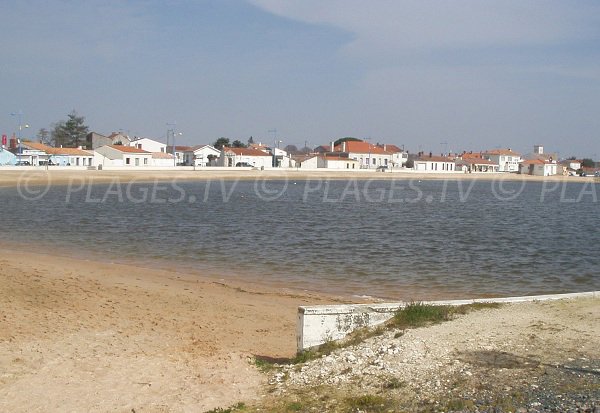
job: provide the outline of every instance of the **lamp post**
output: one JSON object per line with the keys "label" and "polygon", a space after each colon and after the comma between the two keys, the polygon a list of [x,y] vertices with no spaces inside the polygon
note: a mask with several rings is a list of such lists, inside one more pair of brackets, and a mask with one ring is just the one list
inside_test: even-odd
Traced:
{"label": "lamp post", "polygon": [[13,116],[17,116],[18,118],[18,145],[19,143],[18,152],[18,162],[22,161],[21,160],[22,148],[21,144],[22,136],[22,129],[25,128],[29,128],[28,124],[23,125],[22,121],[23,113],[21,109],[19,112],[14,112],[9,115]]}
{"label": "lamp post", "polygon": [[173,132],[173,148],[174,162],[174,166],[177,166],[176,146],[175,143],[175,136],[182,136],[183,134],[182,132],[176,133]]}

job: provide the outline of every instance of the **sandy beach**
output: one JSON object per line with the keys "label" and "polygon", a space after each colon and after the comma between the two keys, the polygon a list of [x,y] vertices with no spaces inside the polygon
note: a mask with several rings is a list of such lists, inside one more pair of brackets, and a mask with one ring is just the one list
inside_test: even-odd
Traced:
{"label": "sandy beach", "polygon": [[273,290],[254,291],[237,285],[226,285],[216,280],[186,278],[186,275],[122,265],[106,264],[77,259],[61,258],[7,249],[5,245],[0,256],[0,412],[116,411],[123,412],[203,411],[238,400],[252,400],[257,396],[264,379],[250,362],[252,356],[289,357],[295,354],[296,306],[309,303],[332,302],[335,298]]}
{"label": "sandy beach", "polygon": [[173,170],[169,169],[161,170],[152,169],[122,170],[110,170],[52,169],[46,170],[42,168],[0,168],[0,187],[13,187],[17,185],[74,185],[100,183],[122,182],[187,181],[220,180],[309,180],[332,179],[350,179],[365,180],[369,179],[388,180],[394,179],[419,180],[509,180],[541,182],[594,182],[595,177],[564,176],[560,175],[545,177],[503,173],[476,173],[472,174],[456,173],[420,173],[409,171],[390,172],[384,173],[373,170],[342,171],[330,170],[299,170],[289,169],[255,170],[222,168]]}
{"label": "sandy beach", "polygon": [[[3,245],[0,259],[0,412],[61,412],[65,411],[114,412],[200,412],[238,402],[255,403],[265,392],[267,376],[259,372],[252,362],[254,355],[275,358],[294,356],[296,350],[295,335],[297,305],[348,302],[342,298],[301,292],[238,285],[166,271],[38,254]],[[590,343],[590,334],[597,335],[597,304],[593,305],[594,315],[579,311],[570,312],[568,302],[557,312],[561,325],[590,325],[588,329],[576,328],[565,333],[570,342],[579,338]],[[513,334],[526,334],[529,319],[533,323],[544,314],[545,322],[552,323],[552,312],[530,305],[518,310],[508,306],[506,315],[498,314],[499,320],[519,313],[519,331],[507,331],[503,337],[509,344]],[[476,338],[490,324],[488,319],[476,316],[463,322],[469,325],[468,334]],[[561,341],[547,341],[555,350],[560,348]],[[456,330],[462,338],[468,332]],[[543,352],[544,341],[537,344]]]}

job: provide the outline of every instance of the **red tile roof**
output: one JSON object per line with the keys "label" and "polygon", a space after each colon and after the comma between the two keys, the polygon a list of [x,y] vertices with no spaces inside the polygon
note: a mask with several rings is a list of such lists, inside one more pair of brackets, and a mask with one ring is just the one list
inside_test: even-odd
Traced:
{"label": "red tile roof", "polygon": [[389,150],[384,151],[383,147],[378,146],[374,144],[368,142],[358,141],[347,141],[335,146],[335,151],[342,152],[344,143],[345,143],[345,150],[346,152],[370,154],[389,154],[393,153]]}
{"label": "red tile roof", "polygon": [[484,152],[484,154],[491,155],[501,155],[516,156],[520,156],[520,154],[516,152],[512,151],[513,150],[509,148],[507,149],[495,149],[489,150]]}

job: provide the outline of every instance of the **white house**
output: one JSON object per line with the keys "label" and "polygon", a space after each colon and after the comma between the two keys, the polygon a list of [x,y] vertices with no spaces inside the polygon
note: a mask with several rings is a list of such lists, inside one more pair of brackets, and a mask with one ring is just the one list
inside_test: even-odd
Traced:
{"label": "white house", "polygon": [[509,149],[495,149],[484,152],[483,155],[486,158],[499,165],[499,172],[519,172],[519,164],[522,160],[521,155]]}
{"label": "white house", "polygon": [[394,145],[376,145],[369,142],[357,141],[345,141],[333,148],[335,152],[347,153],[348,158],[354,159],[359,162],[361,168],[371,169],[381,166],[387,166],[391,168],[396,167],[402,167],[408,159],[406,154]]}
{"label": "white house", "polygon": [[161,142],[148,138],[135,138],[130,145],[138,149],[142,149],[149,152],[156,153],[161,152],[165,153],[166,151],[167,145]]}
{"label": "white house", "polygon": [[463,153],[456,161],[456,169],[461,170],[466,173],[490,173],[499,172],[499,165],[488,159],[483,158],[481,154]]}
{"label": "white house", "polygon": [[456,164],[454,159],[448,157],[442,156],[428,156],[426,157],[421,157],[414,160],[414,164],[413,169],[420,172],[456,172]]}
{"label": "white house", "polygon": [[151,152],[151,156],[152,160],[151,164],[152,166],[167,167],[171,167],[175,166],[174,160],[174,156],[171,154],[163,152]]}
{"label": "white house", "polygon": [[95,165],[112,166],[120,166],[131,167],[148,166],[152,164],[152,153],[147,151],[130,146],[116,145],[105,145],[95,150]]}
{"label": "white house", "polygon": [[359,161],[354,159],[340,156],[326,155],[318,158],[318,168],[337,169],[354,169],[358,170],[361,166]]}
{"label": "white house", "polygon": [[203,145],[198,145],[191,147],[188,151],[184,152],[184,163],[187,165],[192,165],[200,167],[212,166],[216,166],[218,158],[222,152],[215,148],[211,145],[205,144]]}
{"label": "white house", "polygon": [[263,169],[268,168],[272,168],[273,164],[273,156],[260,150],[248,148],[234,148],[224,147],[221,152],[217,164],[219,166],[231,167],[238,166],[250,166]]}
{"label": "white house", "polygon": [[47,150],[51,148],[50,146],[37,142],[23,141],[15,148],[13,148],[13,152],[15,153],[17,162],[29,162],[30,165],[35,166],[44,165],[47,163],[49,156]]}
{"label": "white house", "polygon": [[130,146],[131,142],[131,138],[128,136],[120,132],[114,132],[105,138],[112,142],[108,145],[117,145]]}
{"label": "white house", "polygon": [[519,166],[519,174],[525,174],[539,176],[551,176],[557,174],[557,165],[556,161],[536,159],[523,161]]}
{"label": "white house", "polygon": [[94,166],[94,152],[88,151],[78,148],[52,148],[52,147],[46,150],[49,156],[48,159],[48,164],[51,164],[63,166]]}
{"label": "white house", "polygon": [[317,169],[319,166],[319,155],[302,155],[300,156],[294,156],[295,166],[302,169]]}
{"label": "white house", "polygon": [[38,166],[46,164],[64,166],[94,166],[94,156],[93,152],[84,150],[80,148],[67,148],[65,147],[57,148],[46,145],[42,143],[25,141],[21,143],[21,153],[16,157],[21,161],[28,161],[31,165]]}

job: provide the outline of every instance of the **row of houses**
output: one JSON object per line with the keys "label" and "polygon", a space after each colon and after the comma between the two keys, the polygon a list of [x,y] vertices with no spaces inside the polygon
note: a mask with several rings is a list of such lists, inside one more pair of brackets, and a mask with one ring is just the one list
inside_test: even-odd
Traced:
{"label": "row of houses", "polygon": [[[284,150],[257,143],[245,148],[224,147],[220,150],[209,144],[190,146],[170,146],[149,138],[132,138],[119,132],[104,136],[93,132],[88,134],[84,146],[77,148],[57,148],[36,142],[24,141],[10,148],[16,156],[11,161],[34,166],[49,165],[95,167],[105,166],[122,167],[167,167],[171,166],[218,167],[249,167],[256,168],[341,169],[350,170],[369,169],[386,170],[410,169],[419,172],[458,173],[491,173],[508,172],[542,176],[572,173],[580,169],[581,164],[574,160],[557,163],[557,154],[545,154],[542,145],[535,145],[533,153],[522,155],[510,149],[496,149],[474,153],[451,154],[435,156],[431,153],[409,154],[396,145],[378,144],[356,140],[345,141],[338,144],[321,145],[309,154],[289,154]],[[5,149],[0,155],[0,164],[11,163]]]}

